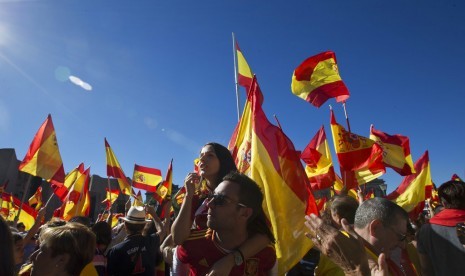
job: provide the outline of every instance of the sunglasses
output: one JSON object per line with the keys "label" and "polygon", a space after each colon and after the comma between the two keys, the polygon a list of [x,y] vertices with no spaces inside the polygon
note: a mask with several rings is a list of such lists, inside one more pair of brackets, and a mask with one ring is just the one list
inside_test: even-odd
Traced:
{"label": "sunglasses", "polygon": [[399,242],[402,242],[406,240],[407,239],[407,235],[405,234],[398,233],[393,227],[389,226],[387,227],[396,234],[398,238]]}
{"label": "sunglasses", "polygon": [[247,206],[232,199],[223,194],[211,194],[207,196],[208,203],[211,203],[215,205],[216,206],[222,206],[226,204],[233,203],[234,203],[241,207],[247,208]]}
{"label": "sunglasses", "polygon": [[457,235],[459,239],[460,242],[464,245],[465,245],[465,222],[461,222],[463,223],[457,223],[456,225],[456,229]]}

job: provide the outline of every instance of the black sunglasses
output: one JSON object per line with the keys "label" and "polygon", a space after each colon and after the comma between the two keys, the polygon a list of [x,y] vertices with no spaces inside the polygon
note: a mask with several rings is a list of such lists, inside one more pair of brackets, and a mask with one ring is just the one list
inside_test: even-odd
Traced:
{"label": "black sunglasses", "polygon": [[228,203],[234,203],[242,207],[247,208],[247,206],[232,199],[223,194],[211,194],[207,196],[207,199],[208,203],[212,203],[216,206],[222,206]]}

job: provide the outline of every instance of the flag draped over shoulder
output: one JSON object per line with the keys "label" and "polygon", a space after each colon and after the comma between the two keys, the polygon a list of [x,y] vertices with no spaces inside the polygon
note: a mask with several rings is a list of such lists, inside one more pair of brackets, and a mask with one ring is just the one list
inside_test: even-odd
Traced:
{"label": "flag draped over shoulder", "polygon": [[427,150],[415,163],[414,166],[416,173],[406,176],[398,187],[393,192],[386,196],[387,199],[396,203],[409,213],[410,218],[417,219],[418,215],[424,208],[424,203],[425,199],[430,198],[432,189],[433,188],[430,169],[429,155]]}
{"label": "flag draped over shoulder", "polygon": [[[36,210],[24,202],[22,205],[21,211],[19,215],[18,222],[23,222],[25,226],[25,230],[27,231],[28,230],[34,225],[37,214],[38,214]],[[17,215],[18,215],[19,209],[21,205],[21,200],[13,196],[11,196],[12,207],[9,212],[9,215],[7,219],[9,221],[14,221]]]}
{"label": "flag draped over shoulder", "polygon": [[349,189],[354,188],[377,178],[385,173],[385,167],[383,163],[383,149],[373,141],[365,137],[360,136],[356,134],[348,132],[340,125],[336,121],[333,110],[331,110],[331,128],[335,150],[338,158],[344,185]]}
{"label": "flag draped over shoulder", "polygon": [[62,186],[64,181],[65,176],[62,159],[59,150],[55,131],[52,120],[50,113],[37,132],[31,144],[25,157],[19,166],[19,170],[35,176],[39,176],[52,184],[52,186]]}
{"label": "flag draped over shoulder", "polygon": [[370,139],[376,142],[383,150],[383,161],[386,167],[390,167],[398,173],[403,176],[409,175],[415,172],[413,166],[413,162],[412,157],[410,151],[409,138],[398,134],[394,135],[390,135],[383,132],[375,129],[371,125],[370,134]]}
{"label": "flag draped over shoulder", "polygon": [[28,203],[30,206],[34,206],[35,204],[35,210],[39,210],[41,207],[43,203],[42,202],[42,188],[43,187],[39,186],[34,194],[34,195],[29,198]]}
{"label": "flag draped over shoulder", "polygon": [[75,168],[66,175],[63,186],[57,187],[59,186],[54,187],[53,191],[62,202],[66,199],[67,195],[68,195],[69,189],[74,183],[79,175],[83,174],[84,172],[84,165],[82,162],[79,166]]}
{"label": "flag draped over shoulder", "polygon": [[246,88],[247,90],[248,91],[252,82],[253,74],[250,67],[247,62],[242,52],[239,47],[239,46],[236,40],[235,44],[235,48],[237,60],[237,78],[238,84]]}
{"label": "flag draped over shoulder", "polygon": [[331,155],[325,133],[324,126],[322,126],[317,133],[306,147],[302,152],[300,157],[306,164],[305,171],[309,179],[311,186],[313,190],[319,190],[327,188],[332,186],[335,180],[335,174],[332,162]]}
{"label": "flag draped over shoulder", "polygon": [[135,164],[133,176],[133,187],[136,188],[145,190],[151,192],[156,192],[157,186],[160,182],[162,179],[161,172],[159,169],[146,167]]}
{"label": "flag draped over shoulder", "polygon": [[349,98],[349,92],[342,80],[339,74],[336,60],[335,53],[331,51],[326,51],[311,57],[302,62],[294,71],[292,79],[291,88],[292,93],[310,103],[316,107],[319,107],[330,98],[336,98],[336,102],[343,102]]}
{"label": "flag draped over shoulder", "polygon": [[132,192],[131,186],[126,177],[114,153],[105,137],[106,162],[107,160],[107,176],[116,178],[118,182],[120,188],[123,194],[127,195],[131,195],[131,190]]}
{"label": "flag draped over shoulder", "polygon": [[106,204],[106,210],[109,210],[113,204],[117,199],[119,195],[119,190],[117,189],[113,189],[109,190],[108,188],[105,188],[106,192],[106,198],[101,202],[105,204]]}
{"label": "flag draped over shoulder", "polygon": [[167,171],[165,179],[162,183],[160,183],[157,189],[156,193],[153,194],[154,199],[161,204],[165,198],[167,199],[171,199],[172,189],[172,164],[173,160],[171,160],[169,165]]}
{"label": "flag draped over shoulder", "polygon": [[276,240],[276,250],[278,258],[278,274],[282,275],[300,260],[312,246],[311,241],[304,237],[305,229],[303,215],[311,213],[319,214],[306,176],[298,155],[292,143],[282,130],[269,122],[261,107],[262,97],[258,84],[254,77],[247,102],[241,119],[233,135],[229,144],[240,171],[245,172],[260,186],[264,194],[264,209],[271,223]]}

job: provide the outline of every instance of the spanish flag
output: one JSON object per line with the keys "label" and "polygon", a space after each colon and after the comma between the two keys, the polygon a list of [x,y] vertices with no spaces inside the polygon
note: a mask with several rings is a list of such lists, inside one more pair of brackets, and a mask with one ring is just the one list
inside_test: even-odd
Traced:
{"label": "spanish flag", "polygon": [[29,205],[35,208],[35,210],[39,210],[43,203],[42,202],[42,188],[43,187],[39,186],[34,194],[34,195],[29,198],[28,203]]}
{"label": "spanish flag", "polygon": [[1,195],[1,208],[0,213],[5,219],[9,217],[10,210],[13,208],[13,202],[12,195],[5,192],[4,191]]}
{"label": "spanish flag", "polygon": [[64,181],[65,176],[62,159],[59,150],[51,115],[49,114],[46,120],[41,126],[35,136],[24,159],[19,166],[19,170],[35,176],[41,177],[54,186],[62,186]]}
{"label": "spanish flag", "polygon": [[306,164],[305,171],[309,179],[311,186],[313,190],[318,190],[325,189],[332,186],[335,181],[335,174],[332,162],[331,154],[329,148],[324,128],[324,126],[322,126],[317,133],[306,147],[302,152],[300,157]]}
{"label": "spanish flag", "polygon": [[68,194],[70,188],[74,183],[79,175],[83,174],[84,172],[84,165],[82,162],[80,165],[67,174],[65,178],[64,183],[61,187],[54,187],[54,191],[53,191],[62,202],[65,200]]}
{"label": "spanish flag", "polygon": [[416,173],[406,176],[396,190],[385,197],[394,202],[408,212],[410,217],[413,219],[417,218],[424,208],[425,199],[430,198],[433,186],[431,177],[429,157],[428,151],[426,151],[414,165]]}
{"label": "spanish flag", "polygon": [[390,135],[381,131],[374,129],[373,124],[370,129],[370,139],[376,142],[383,150],[383,161],[386,167],[390,167],[398,173],[403,176],[409,175],[415,172],[413,166],[413,162],[412,157],[410,151],[409,138],[398,134],[394,135]]}
{"label": "spanish flag", "polygon": [[114,153],[105,137],[106,162],[107,160],[107,176],[116,178],[119,184],[119,186],[124,195],[131,195],[131,186],[126,177]]}
{"label": "spanish flag", "polygon": [[280,128],[273,125],[269,122],[261,106],[262,98],[261,92],[255,77],[254,77],[243,114],[230,143],[230,150],[234,153],[236,162],[242,173],[246,172],[261,188],[264,194],[264,201],[263,206],[268,218],[271,223],[276,240],[276,251],[278,259],[278,274],[282,275],[298,262],[305,255],[312,245],[309,239],[305,239],[304,234],[306,230],[303,218],[305,214],[313,213],[319,214],[310,187],[309,183],[298,154],[289,138],[284,134]]}
{"label": "spanish flag", "polygon": [[100,203],[103,203],[107,205],[106,210],[109,210],[113,204],[117,199],[119,195],[119,190],[117,189],[113,189],[109,190],[108,188],[105,188],[106,192],[106,198]]}
{"label": "spanish flag", "polygon": [[333,110],[331,108],[331,128],[335,150],[338,158],[344,184],[347,188],[347,190],[368,182],[377,178],[385,173],[385,167],[383,163],[383,149],[373,141],[369,139],[347,131],[340,125],[336,121]]}
{"label": "spanish flag", "polygon": [[161,183],[159,185],[157,189],[156,193],[153,194],[154,199],[161,204],[165,198],[170,199],[171,199],[172,189],[172,164],[173,160],[171,160],[167,170],[166,176],[165,180]]}
{"label": "spanish flag", "polygon": [[146,167],[135,164],[133,176],[133,187],[136,188],[145,190],[151,192],[156,192],[157,188],[156,188],[159,183],[160,183],[162,179],[161,172],[159,169]]}
{"label": "spanish flag", "polygon": [[61,216],[64,220],[68,221],[70,219],[75,216],[86,216],[86,212],[88,215],[88,210],[87,210],[90,206],[90,197],[88,197],[88,188],[90,177],[90,167],[81,174],[79,174],[76,180],[71,187],[68,194],[66,199],[63,204],[61,209],[63,213]]}
{"label": "spanish flag", "polygon": [[[23,222],[25,226],[25,230],[27,231],[28,230],[34,225],[37,214],[38,214],[36,210],[27,204],[23,202],[20,214],[18,220],[18,222]],[[9,215],[7,219],[9,221],[14,221],[19,212],[19,208],[21,205],[21,200],[13,196],[11,196],[12,202],[12,209],[10,209]]]}
{"label": "spanish flag", "polygon": [[319,107],[330,98],[336,98],[336,102],[345,102],[349,97],[349,92],[342,80],[339,74],[335,53],[331,51],[327,51],[311,57],[302,62],[295,70],[292,78],[291,89],[292,93],[310,103],[316,107]]}
{"label": "spanish flag", "polygon": [[247,62],[242,52],[239,47],[239,45],[236,40],[235,43],[235,47],[237,59],[237,76],[238,84],[246,88],[247,90],[248,91],[252,82],[253,74],[250,67]]}

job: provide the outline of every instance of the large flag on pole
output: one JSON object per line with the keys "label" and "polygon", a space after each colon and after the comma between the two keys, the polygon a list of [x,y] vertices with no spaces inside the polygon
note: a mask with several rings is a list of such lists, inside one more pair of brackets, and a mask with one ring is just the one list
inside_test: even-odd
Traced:
{"label": "large flag on pole", "polygon": [[29,198],[28,203],[30,206],[34,206],[35,204],[35,210],[39,210],[41,207],[43,203],[42,202],[42,188],[43,187],[39,186],[34,194],[34,195]]}
{"label": "large flag on pole", "polygon": [[323,125],[302,152],[300,157],[306,164],[305,171],[309,179],[311,186],[313,190],[319,190],[327,188],[332,186],[336,179],[330,151],[324,128]]}
{"label": "large flag on pole", "polygon": [[429,157],[428,151],[426,151],[414,165],[416,173],[406,176],[398,187],[393,192],[386,196],[386,198],[394,202],[408,212],[410,217],[413,219],[417,219],[418,215],[424,208],[425,199],[430,198],[433,186],[431,177]]}
{"label": "large flag on pole", "polygon": [[88,186],[90,178],[90,167],[83,172],[85,173],[79,174],[76,180],[71,187],[68,194],[66,199],[63,204],[62,209],[62,218],[67,221],[75,216],[85,216],[87,211],[87,207],[91,205],[88,197]]}
{"label": "large flag on pole", "polygon": [[385,173],[385,167],[383,163],[383,149],[373,141],[365,137],[352,133],[348,132],[340,125],[336,121],[333,110],[331,108],[331,128],[335,150],[339,161],[343,182],[347,189],[355,188],[359,185],[364,184],[379,177]]}
{"label": "large flag on pole", "polygon": [[316,107],[319,107],[330,98],[336,98],[336,102],[345,102],[349,97],[349,92],[342,80],[339,74],[335,53],[331,51],[327,51],[311,57],[302,62],[295,70],[292,78],[291,89],[292,93],[310,103]]}
{"label": "large flag on pole", "polygon": [[54,191],[53,191],[62,202],[65,200],[68,194],[70,188],[74,183],[78,177],[79,176],[84,173],[84,165],[82,162],[79,166],[75,168],[66,175],[63,186],[57,187],[59,186],[54,187]]}
{"label": "large flag on pole", "polygon": [[106,160],[107,162],[107,176],[116,178],[119,184],[119,186],[124,195],[131,195],[131,186],[126,177],[114,153],[105,137]]}
{"label": "large flag on pole", "polygon": [[310,190],[310,186],[298,154],[289,138],[280,129],[269,122],[261,107],[262,97],[260,89],[254,77],[243,114],[229,145],[239,168],[241,168],[241,172],[246,172],[261,188],[264,194],[264,209],[271,223],[276,240],[276,249],[278,260],[278,274],[282,275],[298,262],[312,246],[310,240],[304,238],[305,229],[303,215],[311,213],[319,214],[314,199]]}
{"label": "large flag on pole", "polygon": [[398,134],[394,135],[390,135],[381,131],[374,129],[373,124],[370,129],[370,139],[376,142],[383,150],[383,161],[386,167],[390,167],[398,173],[403,176],[409,175],[415,172],[413,166],[413,162],[412,157],[410,151],[409,138]]}
{"label": "large flag on pole", "polygon": [[134,168],[133,179],[133,187],[136,188],[145,190],[151,192],[156,192],[157,186],[160,182],[162,179],[161,172],[159,169],[146,167],[135,164]]}
{"label": "large flag on pole", "polygon": [[157,189],[156,193],[153,194],[154,199],[160,204],[162,204],[162,203],[165,198],[169,199],[171,198],[172,190],[172,164],[173,160],[171,160],[169,165],[167,171],[165,179],[162,183],[160,183]]}
{"label": "large flag on pole", "polygon": [[50,113],[37,132],[33,140],[25,157],[19,166],[19,170],[35,176],[41,177],[54,186],[62,186],[65,178],[65,174],[61,157],[52,120]]}
{"label": "large flag on pole", "polygon": [[246,88],[247,92],[248,91],[252,82],[253,75],[252,71],[239,47],[239,45],[236,40],[235,42],[235,46],[237,61],[237,78],[238,84]]}

